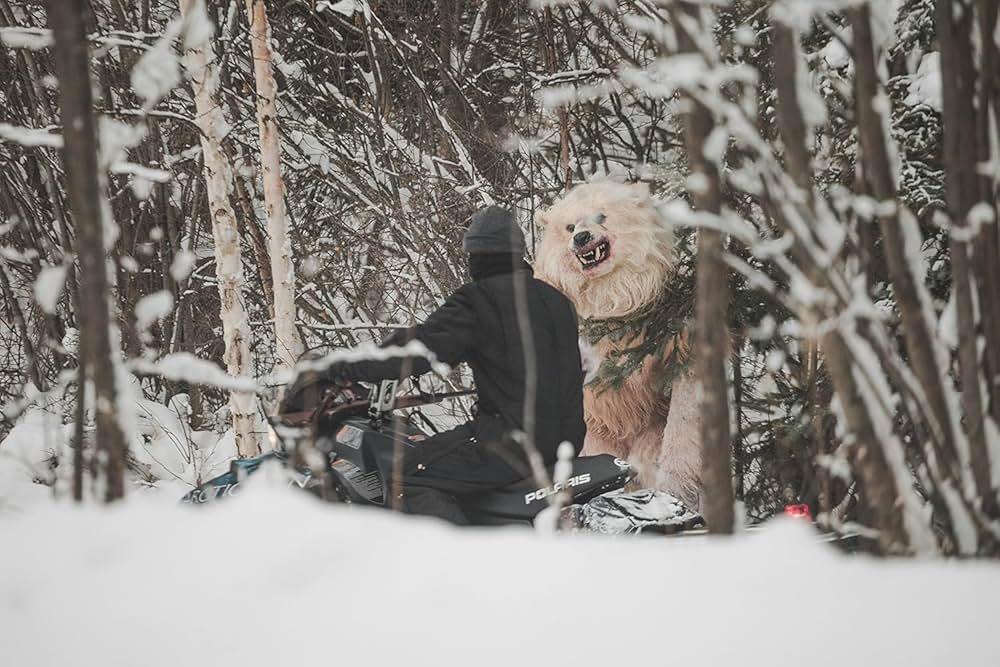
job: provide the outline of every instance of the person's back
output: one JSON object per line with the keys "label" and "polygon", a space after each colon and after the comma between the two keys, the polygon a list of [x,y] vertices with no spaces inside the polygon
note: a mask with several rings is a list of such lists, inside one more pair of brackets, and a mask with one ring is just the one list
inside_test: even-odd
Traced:
{"label": "person's back", "polygon": [[[481,333],[466,360],[472,370],[479,397],[479,417],[492,416],[501,418],[506,431],[524,430],[526,392],[530,381],[534,386],[534,442],[546,463],[555,462],[558,445],[564,440],[572,443],[578,452],[582,448],[585,431],[582,402],[583,377],[577,338],[577,319],[571,301],[560,292],[546,283],[534,279],[528,266],[521,261],[516,270],[483,278],[466,287],[472,291]],[[522,328],[530,332],[532,349],[526,350]],[[501,264],[505,259],[499,256],[493,264]],[[520,294],[516,281],[521,281],[523,289]],[[518,458],[523,458],[523,451],[517,451]],[[533,360],[534,369],[527,365]]]}
{"label": "person's back", "polygon": [[[554,288],[533,278],[531,267],[523,259],[525,241],[510,212],[492,206],[476,214],[463,240],[473,281],[457,290],[421,324],[390,338],[384,345],[394,345],[416,338],[440,361],[452,367],[465,361],[473,371],[479,401],[472,421],[403,449],[403,462],[383,462],[386,476],[401,468],[403,507],[408,512],[435,515],[459,524],[468,522],[454,497],[509,485],[530,475],[526,453],[516,434],[525,429],[525,396],[531,379],[535,390],[533,441],[547,464],[554,463],[559,443],[569,441],[578,453],[582,449],[586,429],[583,417],[583,374],[577,337],[577,318],[570,300]],[[404,369],[416,375],[430,371],[430,363],[424,357],[398,358],[342,363],[328,370],[331,376],[367,381],[399,378]],[[523,331],[530,333],[531,346],[526,350]]]}

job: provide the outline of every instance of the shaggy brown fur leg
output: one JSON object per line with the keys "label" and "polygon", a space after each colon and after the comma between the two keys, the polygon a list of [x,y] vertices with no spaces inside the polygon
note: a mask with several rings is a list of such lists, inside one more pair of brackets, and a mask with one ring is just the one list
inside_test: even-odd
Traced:
{"label": "shaggy brown fur leg", "polygon": [[662,433],[661,447],[656,458],[656,478],[655,486],[674,494],[693,509],[699,509],[701,497],[701,454],[700,431],[701,415],[699,406],[700,384],[690,370],[673,382],[668,419]]}
{"label": "shaggy brown fur leg", "polygon": [[590,456],[600,454],[610,454],[622,458],[627,458],[629,449],[626,443],[618,440],[603,438],[591,432],[588,432],[581,452],[581,456]]}
{"label": "shaggy brown fur leg", "polygon": [[661,449],[662,443],[663,423],[651,424],[650,429],[638,435],[630,444],[630,452],[626,458],[639,472],[638,478],[641,488],[650,488],[670,491],[660,485],[658,470],[658,455]]}

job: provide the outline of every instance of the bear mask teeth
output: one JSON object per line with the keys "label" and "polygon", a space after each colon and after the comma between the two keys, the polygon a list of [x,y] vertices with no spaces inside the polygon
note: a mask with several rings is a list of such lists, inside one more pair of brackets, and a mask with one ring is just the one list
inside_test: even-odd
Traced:
{"label": "bear mask teeth", "polygon": [[602,263],[608,258],[610,251],[610,243],[606,240],[602,240],[596,244],[593,248],[586,252],[580,253],[576,255],[581,264],[584,269],[594,268]]}

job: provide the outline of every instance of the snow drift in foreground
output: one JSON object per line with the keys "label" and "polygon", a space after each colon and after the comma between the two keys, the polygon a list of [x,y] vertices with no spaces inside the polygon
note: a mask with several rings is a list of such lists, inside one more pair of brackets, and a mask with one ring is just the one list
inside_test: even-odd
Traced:
{"label": "snow drift in foreground", "polygon": [[807,526],[779,520],[762,533],[717,544],[697,538],[612,538],[541,535],[522,529],[458,530],[433,521],[326,505],[281,489],[249,488],[239,500],[205,508],[178,507],[143,497],[115,509],[75,509],[64,505],[0,518],[0,664],[22,667],[40,666],[319,665],[571,665],[839,665],[969,666],[998,664],[1000,645],[996,632],[1000,609],[1000,567],[984,563],[877,561],[839,556],[818,543]]}

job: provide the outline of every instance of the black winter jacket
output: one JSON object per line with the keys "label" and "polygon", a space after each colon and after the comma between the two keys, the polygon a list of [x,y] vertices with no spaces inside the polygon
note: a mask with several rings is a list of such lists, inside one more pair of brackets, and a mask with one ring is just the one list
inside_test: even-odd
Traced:
{"label": "black winter jacket", "polygon": [[[420,325],[393,335],[382,346],[400,344],[409,339],[417,339],[436,355],[439,361],[453,367],[464,360],[472,370],[478,394],[478,409],[472,425],[479,442],[500,447],[518,462],[525,461],[522,450],[508,441],[509,432],[524,429],[523,419],[526,370],[523,345],[518,323],[515,280],[525,281],[529,319],[537,363],[537,384],[535,442],[545,462],[551,465],[556,459],[556,451],[562,440],[571,442],[578,453],[582,447],[586,430],[583,417],[583,377],[578,341],[577,317],[571,302],[558,290],[534,278],[528,266],[523,269],[478,280],[460,288]],[[351,379],[371,382],[397,378],[408,368],[413,375],[431,371],[429,362],[423,358],[357,361],[337,366],[336,371]]]}

